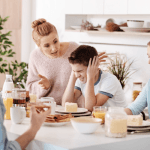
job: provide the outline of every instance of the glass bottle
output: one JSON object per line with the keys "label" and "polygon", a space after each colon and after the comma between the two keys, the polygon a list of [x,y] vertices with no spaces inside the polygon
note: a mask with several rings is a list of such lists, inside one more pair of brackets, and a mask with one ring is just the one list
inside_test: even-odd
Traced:
{"label": "glass bottle", "polygon": [[26,101],[27,103],[31,101],[30,100],[29,91],[26,91]]}
{"label": "glass bottle", "polygon": [[5,81],[3,85],[2,96],[4,99],[6,92],[7,91],[12,91],[13,88],[14,90],[14,83],[13,85],[12,75],[6,75],[6,77]]}
{"label": "glass bottle", "polygon": [[132,96],[132,101],[134,101],[140,93],[142,90],[142,82],[133,82]]}
{"label": "glass bottle", "polygon": [[4,119],[6,119],[10,120],[11,119],[10,114],[10,107],[14,106],[13,105],[13,103],[12,92],[10,91],[6,91],[5,96],[3,99],[3,102],[6,109],[6,112],[4,116]]}
{"label": "glass bottle", "polygon": [[125,112],[123,107],[109,107],[107,112],[105,116],[105,135],[108,137],[125,137],[127,133],[127,114]]}

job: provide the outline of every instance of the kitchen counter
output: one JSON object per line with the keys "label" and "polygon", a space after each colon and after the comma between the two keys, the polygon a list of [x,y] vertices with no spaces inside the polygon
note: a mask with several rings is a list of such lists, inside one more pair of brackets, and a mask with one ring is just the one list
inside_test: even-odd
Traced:
{"label": "kitchen counter", "polygon": [[[150,147],[150,142],[149,144],[150,138],[150,132],[142,133],[127,134],[127,138],[111,138],[105,137],[104,126],[100,126],[97,131],[93,134],[81,134],[76,131],[72,126],[71,123],[66,124],[66,125],[58,127],[44,126],[44,124],[38,132],[34,140],[28,145],[27,150],[48,150],[46,149],[55,150],[92,150],[90,149],[97,150],[103,149],[108,150],[114,150],[112,149],[119,150],[124,150],[128,149],[137,150],[142,150],[144,147],[144,150],[148,150]],[[22,134],[28,129],[30,123],[30,119],[26,118],[23,122],[22,124],[13,124],[12,125],[11,120],[5,120],[4,123],[5,126],[7,131],[9,140],[14,140]]]}

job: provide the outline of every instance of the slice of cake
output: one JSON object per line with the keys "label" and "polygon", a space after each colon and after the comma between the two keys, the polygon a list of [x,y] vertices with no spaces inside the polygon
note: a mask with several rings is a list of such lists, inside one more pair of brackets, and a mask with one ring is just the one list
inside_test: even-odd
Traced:
{"label": "slice of cake", "polygon": [[66,102],[65,105],[65,111],[68,112],[77,112],[77,107],[78,109],[77,103],[72,103]]}
{"label": "slice of cake", "polygon": [[143,121],[143,117],[140,115],[128,115],[127,124],[129,126],[138,126],[142,125]]}

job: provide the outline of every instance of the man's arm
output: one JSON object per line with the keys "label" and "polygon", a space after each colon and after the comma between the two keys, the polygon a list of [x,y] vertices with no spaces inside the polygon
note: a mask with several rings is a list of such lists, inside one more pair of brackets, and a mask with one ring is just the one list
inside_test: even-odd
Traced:
{"label": "man's arm", "polygon": [[77,100],[81,95],[82,94],[80,90],[76,89],[74,89],[77,78],[75,76],[73,71],[72,71],[70,76],[68,84],[62,98],[62,106],[65,106],[65,102],[76,102]]}
{"label": "man's arm", "polygon": [[124,111],[125,111],[127,115],[133,115],[131,110],[129,108],[125,108]]}

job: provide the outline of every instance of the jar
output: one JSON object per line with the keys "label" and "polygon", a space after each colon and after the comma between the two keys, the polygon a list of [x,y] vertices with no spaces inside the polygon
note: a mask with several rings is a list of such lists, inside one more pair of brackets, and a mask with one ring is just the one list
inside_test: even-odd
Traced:
{"label": "jar", "polygon": [[133,82],[132,96],[132,101],[134,101],[140,93],[142,90],[142,82]]}
{"label": "jar", "polygon": [[107,112],[105,116],[105,135],[108,137],[117,137],[115,138],[122,137],[126,137],[127,133],[127,114],[125,112],[123,107],[109,107]]}
{"label": "jar", "polygon": [[98,118],[102,119],[102,124],[106,123],[105,122],[105,115],[107,111],[107,107],[101,106],[95,106],[94,105],[92,114],[93,118]]}
{"label": "jar", "polygon": [[12,90],[13,102],[14,106],[24,107],[26,102],[26,90],[24,89],[20,89],[16,88]]}

